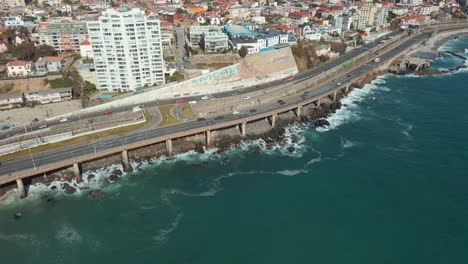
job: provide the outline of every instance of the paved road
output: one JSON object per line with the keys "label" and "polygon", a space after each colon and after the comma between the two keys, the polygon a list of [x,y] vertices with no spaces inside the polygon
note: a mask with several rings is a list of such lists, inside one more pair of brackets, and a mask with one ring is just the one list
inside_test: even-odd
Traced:
{"label": "paved road", "polygon": [[[147,129],[132,133],[118,135],[90,142],[59,148],[46,152],[44,152],[4,162],[0,168],[0,181],[13,177],[8,175],[10,174],[19,171],[57,162],[59,162],[65,158],[70,158],[87,155],[93,155],[93,153],[153,138],[156,136],[162,136],[197,128],[208,127],[208,122],[218,123],[232,121],[242,117],[239,115],[235,115],[230,114],[223,116],[223,120],[208,119],[205,121],[192,121],[171,126],[154,129]],[[401,50],[409,47],[429,36],[429,34],[425,33],[407,40],[399,46],[379,55],[383,62],[397,55]],[[309,97],[324,96],[329,94],[336,89],[337,84],[330,81],[321,85],[310,91]],[[344,83],[369,70],[377,66],[372,63],[368,63],[357,68],[348,73],[347,75],[336,80],[336,82]],[[257,112],[253,115],[259,115],[268,113],[280,107],[277,103],[271,103],[257,107]],[[285,99],[286,105],[280,106],[282,107],[295,105],[304,99],[299,94]],[[294,80],[304,79],[303,74]],[[336,66],[338,64],[332,63]]]}
{"label": "paved road", "polygon": [[[367,52],[374,47],[379,45],[377,43],[386,38],[395,36],[401,33],[403,31],[396,31],[388,34],[358,48],[356,48],[335,59],[329,61],[310,71],[296,75],[294,82],[298,83],[303,80],[327,71],[363,53]],[[234,94],[243,94],[265,89],[284,84],[284,80],[279,80],[275,81],[269,82],[263,84],[245,88],[241,91],[230,91],[213,94],[214,98],[228,97]],[[178,63],[182,62],[185,52],[183,45],[185,42],[183,31],[183,29],[176,27],[175,30],[178,48],[176,48],[176,59]],[[59,124],[60,120],[51,120],[49,121],[41,121],[27,126],[27,132],[38,130],[42,126],[47,125],[48,127]],[[19,126],[19,127],[0,132],[0,139],[4,139],[16,135],[24,134],[25,130],[24,126]],[[77,115],[76,114],[72,115],[68,118],[68,122],[75,121],[84,118],[91,118],[103,115],[102,111],[98,112]],[[152,103],[140,104],[139,105],[145,108],[153,107],[159,105],[174,104],[176,99],[168,99],[164,100],[159,100]],[[114,113],[131,111],[133,105],[109,109]],[[201,96],[184,97],[184,101],[201,100]]]}

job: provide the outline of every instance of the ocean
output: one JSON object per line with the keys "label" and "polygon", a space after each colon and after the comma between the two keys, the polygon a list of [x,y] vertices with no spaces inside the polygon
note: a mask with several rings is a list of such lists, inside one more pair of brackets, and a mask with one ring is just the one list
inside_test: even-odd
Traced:
{"label": "ocean", "polygon": [[[328,118],[331,125],[327,128],[315,129],[305,124],[287,127],[287,143],[272,149],[265,149],[262,141],[246,142],[240,147],[218,155],[214,149],[202,155],[191,152],[177,156],[172,160],[156,159],[150,164],[132,164],[140,169],[108,185],[103,179],[116,165],[93,172],[97,177],[82,185],[104,190],[104,197],[94,198],[87,196],[89,191],[69,195],[40,186],[31,186],[29,199],[9,199],[0,206],[0,256],[3,263],[216,263],[435,263],[468,263],[468,116],[466,108],[468,100],[468,71],[463,69],[455,73],[430,77],[383,75],[361,89],[353,90],[349,97],[343,99],[343,107]],[[448,55],[435,61],[432,68],[445,68],[468,63]],[[446,42],[441,50],[468,48],[468,37]],[[23,213],[19,219],[13,216],[18,212]]]}

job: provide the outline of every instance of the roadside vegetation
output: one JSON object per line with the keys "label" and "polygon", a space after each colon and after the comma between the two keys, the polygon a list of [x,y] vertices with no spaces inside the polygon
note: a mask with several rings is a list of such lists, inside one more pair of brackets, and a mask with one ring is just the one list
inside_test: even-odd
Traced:
{"label": "roadside vegetation", "polygon": [[195,119],[196,117],[192,110],[192,109],[191,105],[187,104],[185,104],[184,106],[183,104],[181,111],[182,115],[183,115],[188,118]]}
{"label": "roadside vegetation", "polygon": [[162,127],[165,126],[172,125],[182,122],[178,120],[171,114],[170,110],[175,106],[173,105],[165,105],[161,106],[158,106],[162,119],[161,123],[158,125]]}

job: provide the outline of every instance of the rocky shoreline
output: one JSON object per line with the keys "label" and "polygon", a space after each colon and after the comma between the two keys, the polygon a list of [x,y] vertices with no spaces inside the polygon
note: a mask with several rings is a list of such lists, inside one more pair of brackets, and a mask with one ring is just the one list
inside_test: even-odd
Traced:
{"label": "rocky shoreline", "polygon": [[[248,133],[245,137],[241,137],[239,131],[235,128],[212,132],[213,144],[209,147],[216,148],[216,154],[221,154],[228,150],[240,147],[241,143],[257,140],[264,140],[266,148],[270,149],[278,145],[284,145],[286,127],[294,123],[298,122],[312,127],[329,125],[325,117],[339,109],[341,104],[338,99],[337,102],[326,101],[319,107],[308,106],[303,108],[303,112],[301,116],[297,117],[291,112],[283,114],[279,116],[275,127],[271,128],[269,123],[265,121],[259,121],[249,124],[247,129]],[[93,189],[88,186],[84,186],[80,183],[84,181],[89,182],[96,177],[95,171],[100,168],[104,168],[120,164],[121,160],[119,154],[83,164],[82,171],[87,172],[82,178],[76,178],[71,169],[66,169],[54,172],[44,176],[35,177],[24,181],[26,189],[33,185],[42,184],[51,190],[62,189],[65,194],[72,194],[78,191],[87,193],[89,197],[100,197],[106,194],[100,189]],[[140,149],[129,151],[129,157],[132,164],[138,164],[132,169],[137,170],[141,169],[141,164],[151,164],[155,158],[164,156],[166,151],[164,144],[157,144],[152,146],[146,147]],[[188,152],[193,150],[200,154],[205,153],[206,149],[204,145],[204,136],[195,136],[193,137],[174,140],[173,145],[173,150],[176,155]],[[10,194],[15,193],[16,187],[16,183],[0,187],[0,201],[5,200]],[[117,167],[111,171],[105,180],[109,184],[119,180],[124,174],[123,170]],[[44,199],[52,199],[45,194]],[[292,153],[296,149],[287,149]],[[341,93],[338,98],[343,96]],[[256,151],[260,151],[260,147]]]}
{"label": "rocky shoreline", "polygon": [[[304,107],[301,116],[297,117],[291,112],[279,116],[274,129],[266,121],[259,121],[248,124],[246,137],[241,137],[237,128],[235,128],[212,132],[213,143],[211,147],[216,148],[218,155],[233,148],[237,148],[245,141],[263,140],[267,149],[280,145],[284,145],[286,128],[293,123],[298,122],[311,127],[317,127],[330,125],[325,118],[341,107],[340,99],[344,97],[340,92],[335,103],[327,99],[320,107],[308,106]],[[88,186],[78,186],[83,182],[83,178],[76,178],[73,172],[65,169],[47,175],[25,180],[27,190],[31,185],[42,184],[51,190],[60,188],[69,195],[78,191],[87,193],[88,196],[96,198],[101,197],[106,194],[100,189],[92,189]],[[129,151],[129,157],[133,164],[138,164],[132,169],[137,170],[141,169],[141,165],[145,163],[151,164],[154,158],[164,156],[166,152],[164,143]],[[185,153],[193,150],[200,154],[205,153],[204,140],[204,135],[197,135],[193,137],[174,140],[173,145],[173,151],[177,154]],[[82,171],[88,172],[85,181],[89,182],[96,177],[95,170],[107,167],[121,163],[120,155],[114,155],[98,160],[82,164]],[[351,84],[351,89],[360,88],[375,79],[380,75],[393,72],[386,70],[373,70]],[[403,75],[408,73],[426,76],[449,73],[468,66],[462,65],[448,70],[410,72],[392,73]],[[11,194],[16,192],[16,183],[11,183],[0,187],[0,202],[4,200]],[[105,180],[110,184],[120,179],[124,174],[123,170],[115,168],[109,174]],[[436,40],[433,46],[434,50],[447,41],[453,38],[453,34]],[[43,198],[49,201],[46,194]],[[260,145],[256,151],[261,151]],[[296,151],[292,148],[288,152]]]}

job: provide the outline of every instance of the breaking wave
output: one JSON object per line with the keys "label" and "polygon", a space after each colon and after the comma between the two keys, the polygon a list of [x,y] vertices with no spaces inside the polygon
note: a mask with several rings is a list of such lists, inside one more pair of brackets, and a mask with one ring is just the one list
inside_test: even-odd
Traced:
{"label": "breaking wave", "polygon": [[342,107],[333,113],[326,118],[330,125],[322,127],[317,128],[317,131],[322,132],[326,132],[337,128],[343,124],[352,121],[356,121],[362,119],[359,111],[359,103],[366,99],[376,90],[386,91],[390,91],[390,89],[386,87],[382,86],[385,82],[385,76],[381,76],[371,82],[371,83],[364,85],[364,87],[360,89],[354,89],[350,92],[348,96],[343,98],[341,101]]}

